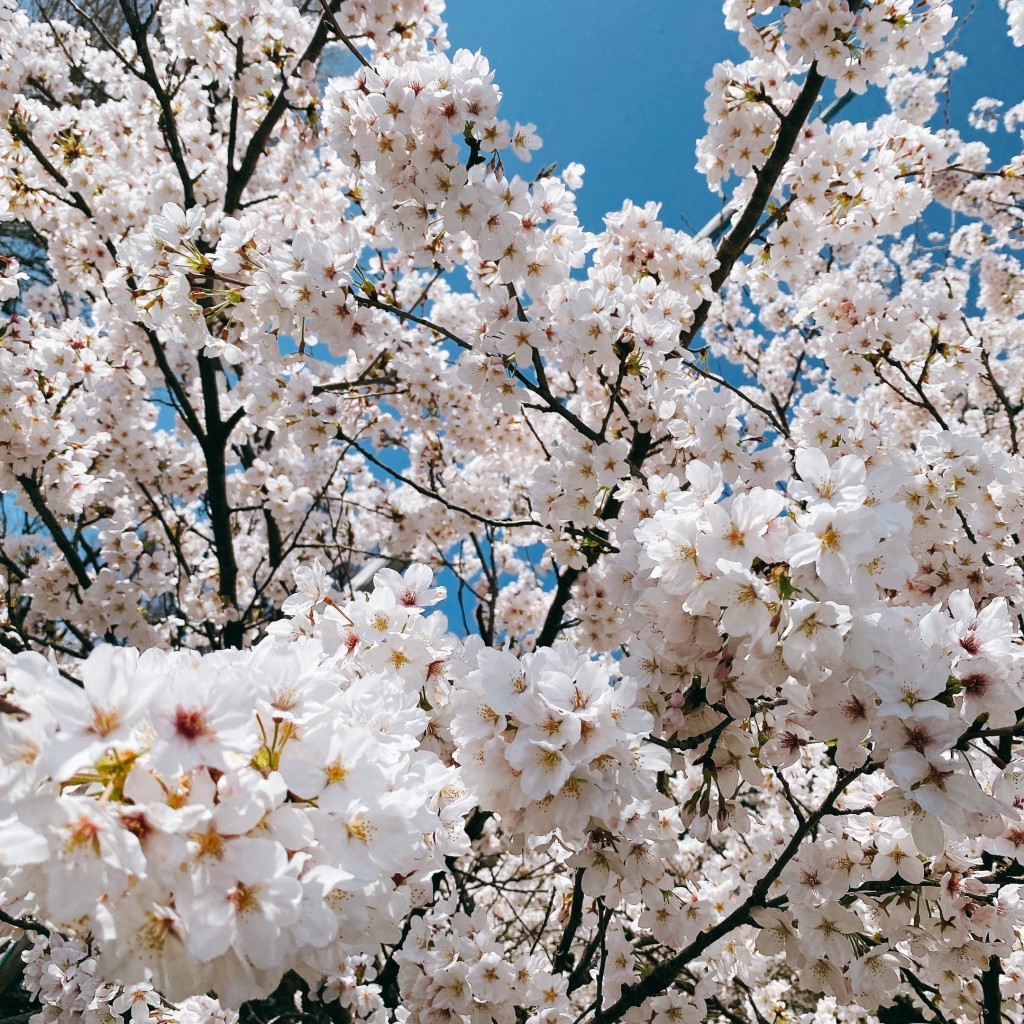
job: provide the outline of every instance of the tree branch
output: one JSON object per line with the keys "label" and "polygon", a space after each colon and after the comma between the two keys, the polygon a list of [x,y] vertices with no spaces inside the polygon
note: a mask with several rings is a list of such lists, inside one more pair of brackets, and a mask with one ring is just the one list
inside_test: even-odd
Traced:
{"label": "tree branch", "polygon": [[[756,232],[759,221],[794,149],[802,128],[821,92],[825,79],[813,62],[795,102],[789,111],[782,119],[773,148],[764,165],[757,173],[754,189],[739,219],[720,244],[715,254],[719,265],[711,275],[711,288],[717,295],[731,274],[733,268]],[[693,324],[680,337],[684,347],[689,345],[707,320],[711,306],[711,300],[705,299],[695,311]]]}
{"label": "tree branch", "polygon": [[[224,205],[224,212],[229,215],[240,209],[242,197],[254,173],[277,124],[288,107],[287,95],[289,84],[286,78],[266,114],[250,138],[240,165],[237,169],[227,168],[228,173]],[[308,45],[296,64],[296,69],[305,63],[316,61],[328,39],[329,25],[326,16],[321,18]],[[337,4],[332,2],[330,10],[336,9]]]}
{"label": "tree branch", "polygon": [[639,982],[625,987],[621,996],[614,1004],[595,1014],[592,1024],[612,1024],[621,1020],[626,1012],[667,989],[685,966],[715,943],[749,920],[751,910],[764,905],[769,889],[798,851],[804,840],[825,816],[831,813],[835,802],[850,783],[875,767],[870,761],[859,768],[849,772],[842,772],[819,808],[801,823],[790,841],[765,874],[755,885],[743,904],[715,925],[704,932],[677,954],[655,967],[648,976]]}
{"label": "tree branch", "polygon": [[170,98],[159,78],[149,46],[148,27],[143,25],[133,4],[128,0],[119,0],[124,18],[145,70],[144,79],[155,96],[161,112],[159,125],[182,185],[184,202],[184,208],[188,210],[196,205],[194,181],[188,170]]}
{"label": "tree branch", "polygon": [[[550,646],[555,640],[563,627],[562,619],[565,606],[571,594],[571,588],[584,570],[567,567],[559,578],[543,624],[536,641],[536,647]],[[631,467],[638,470],[650,452],[652,444],[651,434],[647,432],[636,432],[627,459]],[[599,518],[604,522],[611,522],[617,517],[621,509],[621,501],[612,495],[607,500]],[[588,568],[595,563],[601,552],[600,545],[589,549],[587,554]]]}
{"label": "tree branch", "polygon": [[66,559],[79,584],[84,590],[88,589],[92,581],[81,558],[52,511],[47,504],[38,483],[28,475],[21,474],[16,477],[29,499],[33,508],[43,522],[55,543]]}
{"label": "tree branch", "polygon": [[372,70],[372,66],[370,64],[341,28],[336,18],[334,13],[326,0],[319,0],[324,12],[324,15],[336,36],[353,55],[361,65]]}

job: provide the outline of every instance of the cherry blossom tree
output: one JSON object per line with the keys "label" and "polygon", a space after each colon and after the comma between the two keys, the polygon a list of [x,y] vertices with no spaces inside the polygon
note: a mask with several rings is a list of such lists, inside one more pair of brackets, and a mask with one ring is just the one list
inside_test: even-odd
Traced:
{"label": "cherry blossom tree", "polygon": [[[535,126],[505,121],[496,79],[484,56],[447,48],[442,0],[173,0],[49,10],[38,20],[0,0],[0,213],[17,243],[0,256],[0,598],[0,900],[2,1008],[12,1005],[19,972],[39,1023],[305,1021],[339,1024],[688,1024],[694,1022],[1024,1021],[1024,457],[1024,153],[1001,165],[985,145],[933,124],[943,90],[964,61],[949,45],[959,8],[944,0],[725,0],[724,15],[748,58],[711,67],[698,167],[730,199],[718,228],[694,235],[666,226],[656,205],[623,204],[594,234],[575,215],[583,167],[537,167]],[[888,112],[866,122],[821,117],[831,95],[884,91]],[[1024,123],[1024,107],[980,101],[970,120],[1012,142]],[[1000,0],[1013,41],[1024,45],[1024,3]]]}

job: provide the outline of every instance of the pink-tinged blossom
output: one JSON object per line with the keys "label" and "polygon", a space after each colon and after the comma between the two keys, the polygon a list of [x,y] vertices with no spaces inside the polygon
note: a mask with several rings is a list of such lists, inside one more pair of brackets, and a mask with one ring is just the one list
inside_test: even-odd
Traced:
{"label": "pink-tinged blossom", "polygon": [[155,693],[151,721],[155,735],[150,754],[158,771],[170,775],[204,766],[225,770],[254,753],[258,746],[253,725],[253,710],[243,694],[241,677],[227,664],[218,672],[214,665],[192,663],[176,674]]}
{"label": "pink-tinged blossom", "polygon": [[413,564],[402,574],[387,568],[379,570],[375,577],[378,582],[394,593],[400,605],[410,609],[421,609],[438,603],[446,597],[445,587],[432,587],[433,574],[427,565]]}

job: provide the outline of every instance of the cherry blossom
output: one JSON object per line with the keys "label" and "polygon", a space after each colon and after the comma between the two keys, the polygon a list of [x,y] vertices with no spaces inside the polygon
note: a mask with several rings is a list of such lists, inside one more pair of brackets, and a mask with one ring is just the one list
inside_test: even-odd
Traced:
{"label": "cherry blossom", "polygon": [[[723,14],[741,49],[710,68],[697,167],[728,202],[704,232],[684,231],[658,203],[624,200],[594,231],[577,216],[583,166],[545,166],[535,122],[509,117],[497,70],[479,53],[449,49],[441,0],[351,0],[312,5],[167,0],[145,14],[127,0],[112,21],[41,19],[0,0],[0,220],[33,241],[0,258],[0,901],[3,956],[22,956],[36,1022],[233,1024],[243,1003],[256,1019],[379,1024],[734,1021],[1024,1020],[1024,850],[1021,302],[1022,104],[979,99],[966,126],[943,122],[940,102],[965,62],[953,49],[960,0],[725,0]],[[826,111],[825,98],[870,91],[880,114]],[[1002,0],[1012,40],[1022,43],[1024,5]]]}

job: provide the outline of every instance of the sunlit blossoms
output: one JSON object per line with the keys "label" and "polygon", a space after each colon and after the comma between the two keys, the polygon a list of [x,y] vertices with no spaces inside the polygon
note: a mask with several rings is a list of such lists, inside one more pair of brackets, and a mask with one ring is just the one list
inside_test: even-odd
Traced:
{"label": "sunlit blossoms", "polygon": [[[148,980],[165,997],[177,1000],[212,989],[228,1006],[273,990],[286,970],[321,973],[343,953],[371,952],[401,935],[401,918],[422,901],[431,872],[465,845],[457,815],[458,773],[419,747],[428,719],[418,705],[432,665],[443,666],[446,652],[431,645],[432,629],[419,629],[420,607],[413,606],[393,630],[329,656],[318,638],[268,639],[254,649],[197,655],[100,646],[81,665],[82,687],[63,679],[54,665],[35,653],[18,654],[7,668],[9,698],[20,710],[4,722],[4,786],[12,816],[3,823],[7,901],[58,930],[93,937],[98,976],[128,985]],[[402,630],[414,631],[424,655],[416,671],[383,674],[369,666],[377,649],[405,650],[411,641]],[[333,607],[347,621],[391,591],[383,586],[366,600]]]}
{"label": "sunlit blossoms", "polygon": [[635,707],[636,681],[610,679],[608,670],[565,645],[526,655],[521,661],[510,653],[491,649],[467,650],[468,667],[457,674],[458,682],[451,701],[451,729],[464,777],[484,809],[500,812],[505,829],[539,836],[556,830],[568,848],[580,847],[589,828],[604,827],[618,833],[620,820],[662,803],[656,788],[657,773],[669,765],[665,751],[638,741],[654,724],[648,712]]}

